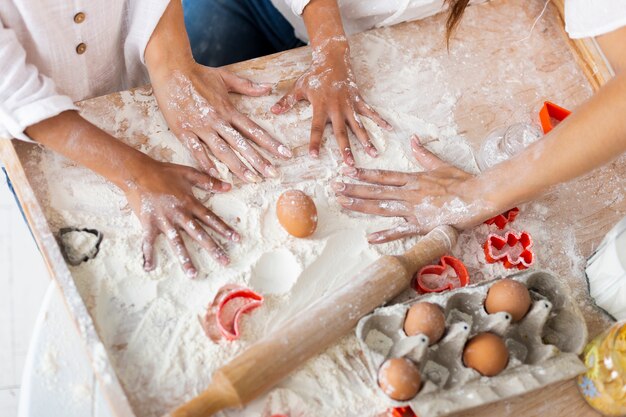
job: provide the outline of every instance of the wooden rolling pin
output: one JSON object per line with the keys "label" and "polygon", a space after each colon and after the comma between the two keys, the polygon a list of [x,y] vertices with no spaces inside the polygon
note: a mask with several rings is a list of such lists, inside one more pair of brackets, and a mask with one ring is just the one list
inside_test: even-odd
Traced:
{"label": "wooden rolling pin", "polygon": [[409,286],[412,278],[418,270],[448,253],[457,240],[457,231],[449,226],[442,226],[433,230],[403,255],[382,257],[364,269],[352,280],[327,297],[316,302],[286,323],[279,331],[269,335],[254,344],[226,365],[216,371],[208,388],[192,400],[169,413],[166,417],[206,417],[226,408],[241,407],[266,392],[310,358],[320,353],[353,329],[361,318],[398,295]]}

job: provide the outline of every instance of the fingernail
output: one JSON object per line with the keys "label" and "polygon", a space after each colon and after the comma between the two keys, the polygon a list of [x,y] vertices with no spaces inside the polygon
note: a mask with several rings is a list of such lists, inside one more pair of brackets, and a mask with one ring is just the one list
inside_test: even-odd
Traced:
{"label": "fingernail", "polygon": [[227,191],[231,190],[232,186],[230,183],[222,182],[221,185],[221,190],[223,191]]}
{"label": "fingernail", "polygon": [[249,182],[256,183],[261,181],[262,180],[261,177],[260,177],[251,171],[247,170],[244,174],[244,178]]}
{"label": "fingernail", "polygon": [[274,83],[259,83],[258,85],[259,87],[267,89],[268,88],[272,88],[274,87]]}
{"label": "fingernail", "polygon": [[209,174],[214,177],[216,178],[220,178],[219,172],[218,172],[216,168],[210,168],[209,170]]}
{"label": "fingernail", "polygon": [[276,104],[272,106],[270,110],[275,113],[279,112],[281,108],[278,104]]}
{"label": "fingernail", "polygon": [[371,147],[372,148],[368,148],[368,153],[370,156],[375,158],[379,156],[378,152],[375,148]]}
{"label": "fingernail", "polygon": [[411,139],[412,139],[412,142],[416,144],[421,146],[422,144],[420,138],[415,134],[414,134]]}
{"label": "fingernail", "polygon": [[266,176],[273,178],[277,178],[279,175],[279,173],[274,166],[268,166],[265,168],[265,172]]}
{"label": "fingernail", "polygon": [[340,170],[341,174],[351,177],[353,177],[353,178],[357,176],[357,169],[353,167],[342,167]]}
{"label": "fingernail", "polygon": [[386,122],[386,127],[385,125],[386,130],[391,131],[395,130],[394,129],[394,128],[391,124],[387,123]]}
{"label": "fingernail", "polygon": [[338,196],[337,199],[340,205],[347,206],[352,205],[354,202],[355,201],[351,198],[343,196]]}
{"label": "fingernail", "polygon": [[310,150],[309,152],[310,156],[316,159],[319,158],[319,151],[315,150]]}
{"label": "fingernail", "polygon": [[292,152],[290,149],[283,145],[278,146],[278,150],[279,154],[285,157],[290,158],[293,156]]}
{"label": "fingernail", "polygon": [[185,272],[188,278],[195,278],[197,275],[198,274],[196,269],[192,268],[190,268],[185,271]]}
{"label": "fingernail", "polygon": [[368,237],[368,242],[371,243],[376,243],[380,242],[384,240],[384,236],[379,234],[373,233],[375,234],[370,234]]}
{"label": "fingernail", "polygon": [[154,267],[153,267],[152,263],[145,261],[143,267],[146,272],[148,272],[152,271]]}
{"label": "fingernail", "polygon": [[241,240],[241,236],[236,232],[232,231],[234,232],[230,232],[230,236],[229,236],[231,241],[235,242],[239,242]]}
{"label": "fingernail", "polygon": [[332,189],[337,192],[339,192],[345,190],[346,186],[345,183],[338,181],[331,183],[331,185]]}

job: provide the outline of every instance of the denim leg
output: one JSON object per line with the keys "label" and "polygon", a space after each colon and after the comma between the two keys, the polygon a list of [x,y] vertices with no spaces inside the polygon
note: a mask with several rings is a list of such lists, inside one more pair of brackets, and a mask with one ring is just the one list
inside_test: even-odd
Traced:
{"label": "denim leg", "polygon": [[32,236],[32,230],[31,230],[26,218],[22,207],[18,199],[11,181],[5,168],[4,167],[0,167],[6,179],[6,183],[13,196],[22,216],[28,227],[31,234]]}
{"label": "denim leg", "polygon": [[216,67],[274,53],[302,45],[300,41],[295,37],[293,29],[279,11],[275,9],[270,0],[183,0],[185,22],[194,57],[201,64]]}

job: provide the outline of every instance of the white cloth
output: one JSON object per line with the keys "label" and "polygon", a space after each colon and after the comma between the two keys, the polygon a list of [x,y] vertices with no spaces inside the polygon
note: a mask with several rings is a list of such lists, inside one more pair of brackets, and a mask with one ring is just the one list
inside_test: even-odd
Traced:
{"label": "white cloth", "polygon": [[[443,0],[338,0],[347,34],[355,33],[376,27],[386,26],[427,17],[444,10],[445,5]],[[565,0],[565,8],[566,28],[570,37],[579,38],[596,36],[610,32],[626,25],[626,0]],[[304,41],[308,40],[305,27],[300,16],[310,0],[272,0],[273,4],[287,19],[295,29],[296,35]]]}
{"label": "white cloth", "polygon": [[[0,0],[0,138],[14,138],[29,140],[23,132],[28,126],[56,115],[66,110],[75,109],[73,102],[137,86],[147,81],[147,73],[144,63],[144,50],[154,29],[170,0],[45,0]],[[85,20],[81,23],[75,23],[74,16],[80,12],[85,13]],[[78,55],[76,47],[82,43],[86,44],[86,52]]]}
{"label": "white cloth", "polygon": [[626,25],[626,0],[565,0],[565,10],[566,30],[571,38],[584,38],[597,36],[611,32]]}

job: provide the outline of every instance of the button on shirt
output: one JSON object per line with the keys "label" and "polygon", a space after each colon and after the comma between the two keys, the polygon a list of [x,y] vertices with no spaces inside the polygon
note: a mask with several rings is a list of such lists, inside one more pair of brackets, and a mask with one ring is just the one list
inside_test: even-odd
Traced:
{"label": "button on shirt", "polygon": [[144,63],[144,50],[154,29],[170,0],[101,0],[79,1],[51,0],[43,2],[39,0],[0,0],[0,138],[14,138],[29,140],[23,131],[31,125],[56,115],[66,110],[75,109],[74,102],[141,85],[148,81],[147,72]]}

